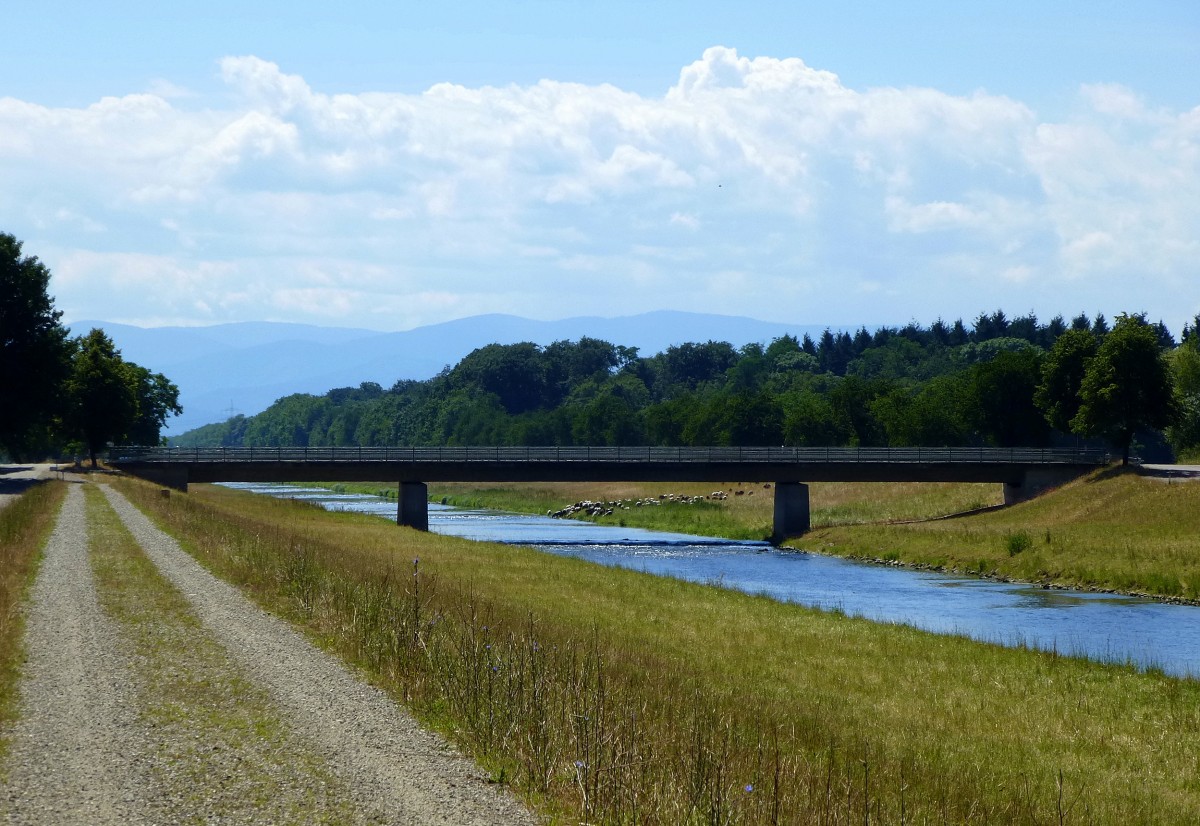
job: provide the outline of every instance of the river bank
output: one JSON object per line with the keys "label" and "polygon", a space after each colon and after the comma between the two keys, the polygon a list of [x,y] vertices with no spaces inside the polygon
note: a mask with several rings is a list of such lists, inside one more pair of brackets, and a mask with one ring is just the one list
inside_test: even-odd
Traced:
{"label": "river bank", "polygon": [[[1024,503],[1001,509],[999,485],[891,483],[815,483],[811,485],[813,531],[785,543],[797,549],[871,562],[1060,588],[1148,597],[1184,604],[1200,604],[1200,484],[1171,484],[1130,471],[1102,470]],[[687,505],[676,500],[688,496],[707,496],[711,485],[574,484],[431,485],[431,498],[453,505],[545,514],[582,500],[605,501],[678,495],[658,506],[615,511],[611,516],[574,516],[601,524],[618,524],[733,539],[761,539],[770,534],[773,494],[763,483],[722,486],[728,498]],[[343,489],[386,494],[386,486],[349,484]]]}
{"label": "river bank", "polygon": [[1200,746],[1200,686],[1194,681],[882,625],[727,591],[598,566],[533,551],[402,530],[381,520],[205,486],[165,500],[153,488],[129,483],[129,491],[206,564],[238,582],[272,611],[289,617],[468,746],[498,777],[514,783],[562,821],[674,823],[704,820],[827,822],[1177,822],[1200,808],[1190,766]]}
{"label": "river bank", "polygon": [[904,524],[817,528],[793,544],[800,548],[854,558],[1038,584],[1051,588],[1067,588],[1137,595],[1190,604],[1200,602],[1200,484],[1166,484],[1130,471],[1114,469],[1094,473],[1028,502],[966,517]]}

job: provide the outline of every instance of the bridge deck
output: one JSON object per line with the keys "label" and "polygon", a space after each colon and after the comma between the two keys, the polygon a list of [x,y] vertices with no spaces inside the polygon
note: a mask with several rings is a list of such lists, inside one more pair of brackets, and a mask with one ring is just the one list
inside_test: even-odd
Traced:
{"label": "bridge deck", "polygon": [[1004,483],[1006,501],[1017,501],[1050,484],[1057,484],[1109,462],[1103,451],[1015,448],[583,447],[283,447],[271,448],[116,448],[109,463],[130,473],[185,490],[190,482],[247,481],[399,481],[398,522],[427,529],[427,481],[694,481],[717,482],[752,481],[775,482],[775,538],[806,532],[809,522],[807,481],[947,481]]}

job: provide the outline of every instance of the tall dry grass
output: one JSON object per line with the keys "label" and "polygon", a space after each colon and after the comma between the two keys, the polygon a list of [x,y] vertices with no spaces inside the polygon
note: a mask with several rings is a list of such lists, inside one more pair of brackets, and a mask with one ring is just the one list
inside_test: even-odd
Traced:
{"label": "tall dry grass", "polygon": [[423,534],[363,517],[206,488],[165,500],[149,486],[125,482],[124,490],[190,546],[198,558],[353,662],[476,755],[498,780],[511,783],[562,823],[1178,823],[1200,811],[1200,687],[1194,682],[884,626],[726,591],[510,548]]}

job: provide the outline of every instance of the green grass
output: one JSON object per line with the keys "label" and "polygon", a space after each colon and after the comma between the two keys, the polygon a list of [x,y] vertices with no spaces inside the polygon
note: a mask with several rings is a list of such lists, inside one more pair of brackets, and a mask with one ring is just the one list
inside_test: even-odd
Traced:
{"label": "green grass", "polygon": [[[497,777],[511,783],[562,823],[1176,823],[1189,821],[1200,808],[1200,683],[1034,652],[1008,649],[779,604],[770,600],[542,554],[532,550],[470,542],[403,529],[376,519],[199,485],[186,497],[161,498],[153,487],[128,481],[121,487],[189,545],[197,557],[352,661],[475,754]],[[996,551],[1009,554],[999,533]]]}
{"label": "green grass", "polygon": [[41,551],[52,529],[66,491],[66,485],[59,483],[44,483],[32,487],[6,507],[0,509],[0,760],[7,753],[8,741],[3,734],[16,713],[18,696],[17,687],[20,676],[21,640],[24,629],[22,606],[37,569]]}
{"label": "green grass", "polygon": [[1030,501],[997,511],[955,519],[904,525],[866,525],[815,530],[794,543],[803,548],[851,557],[897,559],[905,563],[1055,585],[1101,589],[1194,601],[1200,600],[1200,484],[1163,481],[1115,470],[1101,471]]}

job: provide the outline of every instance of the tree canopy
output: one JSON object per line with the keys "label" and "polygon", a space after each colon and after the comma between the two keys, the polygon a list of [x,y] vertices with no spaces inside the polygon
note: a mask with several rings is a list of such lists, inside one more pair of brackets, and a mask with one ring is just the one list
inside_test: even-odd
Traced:
{"label": "tree canopy", "polygon": [[22,256],[22,244],[11,235],[0,233],[0,390],[6,401],[0,405],[0,445],[10,457],[53,452],[68,442],[82,441],[95,464],[97,452],[111,439],[141,444],[158,444],[168,416],[179,413],[178,389],[163,375],[122,359],[112,341],[99,329],[72,340],[48,292],[51,273],[37,258]]}
{"label": "tree canopy", "polygon": [[[683,343],[649,356],[610,343],[587,338],[541,346],[530,342],[482,347],[432,380],[399,382],[389,389],[340,388],[323,395],[289,396],[257,416],[208,427],[175,440],[178,444],[273,445],[432,445],[436,444],[567,445],[681,445],[694,444],[832,446],[1005,445],[1101,444],[1112,435],[1106,430],[1082,437],[1070,424],[1079,412],[1084,374],[1109,330],[1107,320],[1081,314],[1069,323],[1059,316],[1043,324],[1031,315],[1012,317],[996,312],[968,324],[938,320],[928,329],[914,322],[902,327],[825,333],[816,340],[789,336],[736,348],[725,342]],[[1161,325],[1146,324],[1157,347],[1167,346]],[[1161,428],[1151,417],[1138,426]],[[1173,363],[1186,367],[1184,356],[1173,357]]]}
{"label": "tree canopy", "polygon": [[18,455],[33,444],[47,440],[52,421],[61,413],[63,402],[62,385],[68,373],[72,350],[67,331],[60,323],[61,312],[55,310],[49,292],[50,271],[35,257],[22,255],[22,243],[11,235],[0,232],[0,392],[7,401],[0,405],[0,443],[10,455]]}
{"label": "tree canopy", "polygon": [[1178,410],[1170,370],[1162,348],[1158,330],[1140,315],[1121,315],[1111,332],[1106,335],[1088,364],[1079,390],[1080,408],[1071,422],[1072,429],[1084,435],[1105,437],[1122,451],[1123,463],[1128,463],[1130,447],[1135,433],[1142,428],[1165,428],[1174,422]]}

